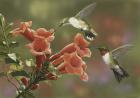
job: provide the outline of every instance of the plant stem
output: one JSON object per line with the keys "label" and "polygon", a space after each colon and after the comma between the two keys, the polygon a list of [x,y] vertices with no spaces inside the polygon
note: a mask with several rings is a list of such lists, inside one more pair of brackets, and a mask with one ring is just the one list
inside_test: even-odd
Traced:
{"label": "plant stem", "polygon": [[42,66],[42,67],[38,73],[34,75],[36,75],[36,78],[31,82],[30,83],[25,89],[23,89],[25,90],[20,93],[19,94],[16,98],[20,98],[22,96],[24,98],[24,93],[25,93],[29,90],[31,90],[29,89],[33,86],[31,85],[38,83],[41,79],[42,74],[41,73],[43,70],[43,76],[45,74],[45,70],[46,70],[48,69],[44,67],[46,66]]}
{"label": "plant stem", "polygon": [[[8,50],[8,54],[11,53],[9,42],[9,41],[6,34],[5,27],[2,26],[1,28],[3,35],[4,40],[6,44],[6,49]],[[9,83],[11,83],[17,90],[19,94],[20,92],[20,91],[18,87],[17,87],[15,83],[12,82],[9,78],[8,73],[6,76]],[[18,81],[17,78],[16,80]],[[18,83],[19,85],[19,82]]]}
{"label": "plant stem", "polygon": [[24,98],[24,96],[23,96],[25,92],[26,94],[26,90],[27,91],[31,88],[33,84],[35,84],[39,82],[40,78],[38,75],[34,80],[34,81],[29,84],[25,89],[25,90],[20,93],[19,94],[16,98],[20,98],[22,96]]}
{"label": "plant stem", "polygon": [[10,82],[17,90],[19,94],[20,92],[17,86],[9,79],[8,75],[6,75],[8,82]]}

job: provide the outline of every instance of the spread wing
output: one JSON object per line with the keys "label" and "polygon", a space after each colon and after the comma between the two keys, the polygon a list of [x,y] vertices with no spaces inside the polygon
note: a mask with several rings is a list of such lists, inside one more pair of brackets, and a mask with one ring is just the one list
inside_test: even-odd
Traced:
{"label": "spread wing", "polygon": [[125,44],[127,45],[123,45],[111,51],[111,52],[113,56],[113,58],[117,59],[121,56],[125,54],[128,50],[129,50],[134,46],[131,44]]}
{"label": "spread wing", "polygon": [[91,15],[91,11],[92,13],[96,6],[96,3],[93,3],[89,5],[84,8],[74,16],[81,19],[83,19],[89,15],[90,13]]}

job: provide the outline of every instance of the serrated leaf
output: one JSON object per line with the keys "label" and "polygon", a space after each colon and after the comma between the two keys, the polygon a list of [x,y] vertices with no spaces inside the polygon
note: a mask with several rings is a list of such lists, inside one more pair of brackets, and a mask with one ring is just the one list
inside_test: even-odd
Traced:
{"label": "serrated leaf", "polygon": [[10,73],[13,77],[22,76],[29,77],[29,75],[26,71],[22,70],[20,71],[15,71]]}
{"label": "serrated leaf", "polygon": [[0,13],[0,25],[1,27],[5,27],[5,20],[4,16]]}

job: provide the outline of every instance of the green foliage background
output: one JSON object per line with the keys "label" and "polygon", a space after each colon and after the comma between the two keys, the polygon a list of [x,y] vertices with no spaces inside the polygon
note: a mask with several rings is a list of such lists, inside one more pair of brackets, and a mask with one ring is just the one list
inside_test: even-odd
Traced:
{"label": "green foliage background", "polygon": [[[41,83],[39,89],[34,92],[37,98],[139,98],[140,96],[140,51],[139,53],[140,47],[140,27],[140,0],[0,0],[0,13],[3,13],[8,22],[15,22],[33,20],[33,28],[36,29],[42,27],[49,29],[55,27],[59,22],[62,18],[67,17],[74,15],[81,9],[92,2],[96,2],[97,6],[91,17],[88,17],[87,20],[95,29],[99,34],[98,38],[90,45],[105,45],[112,49],[120,45],[127,43],[133,43],[135,46],[127,55],[122,55],[120,60],[123,67],[130,73],[130,77],[121,82],[120,84],[116,82],[114,77],[111,72],[103,62],[97,50],[92,49],[92,57],[86,60],[88,66],[89,82],[84,82],[79,80],[78,77],[66,75],[56,81],[49,83]],[[53,53],[57,52],[61,49],[67,44],[73,41],[74,35],[79,31],[71,27],[67,26],[58,30],[55,35],[55,40],[52,44]],[[0,78],[0,98],[14,98],[15,94],[15,89],[12,85],[7,82],[5,78]],[[28,43],[21,37],[16,39],[20,42],[20,47],[16,50],[19,54],[24,56],[25,59],[30,57],[28,50],[24,48],[24,44]],[[4,65],[2,61],[0,70],[6,70],[7,65]]]}

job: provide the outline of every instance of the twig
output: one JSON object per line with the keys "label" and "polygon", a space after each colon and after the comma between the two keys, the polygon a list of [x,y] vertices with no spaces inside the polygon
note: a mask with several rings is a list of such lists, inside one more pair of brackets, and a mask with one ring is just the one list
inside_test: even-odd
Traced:
{"label": "twig", "polygon": [[16,85],[17,84],[14,84],[9,78],[7,74],[6,76],[9,83],[11,83],[17,90],[19,94],[20,92],[20,91]]}

